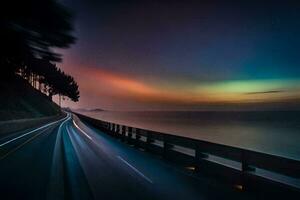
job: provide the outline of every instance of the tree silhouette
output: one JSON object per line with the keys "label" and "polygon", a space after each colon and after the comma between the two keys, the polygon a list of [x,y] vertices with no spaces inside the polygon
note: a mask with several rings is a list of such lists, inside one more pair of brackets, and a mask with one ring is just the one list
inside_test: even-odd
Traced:
{"label": "tree silhouette", "polygon": [[9,57],[15,61],[26,60],[31,57],[36,58],[43,58],[53,62],[61,61],[61,56],[53,51],[53,48],[66,48],[76,40],[71,33],[73,29],[71,22],[71,15],[64,6],[53,0],[28,0],[24,1],[14,0],[7,0],[0,5],[3,10],[1,13],[2,21],[3,37],[1,37],[2,51],[7,53],[6,57]]}
{"label": "tree silhouette", "polygon": [[72,15],[67,9],[55,0],[28,0],[24,1],[14,0],[4,0],[1,5],[1,14],[0,57],[1,73],[2,77],[0,81],[11,79],[17,75],[22,77],[27,80],[34,87],[47,93],[51,99],[56,94],[69,97],[72,101],[78,101],[79,95],[78,86],[74,79],[57,68],[56,63],[62,60],[61,55],[53,51],[54,48],[66,48],[76,41],[72,33],[73,27],[71,21]]}

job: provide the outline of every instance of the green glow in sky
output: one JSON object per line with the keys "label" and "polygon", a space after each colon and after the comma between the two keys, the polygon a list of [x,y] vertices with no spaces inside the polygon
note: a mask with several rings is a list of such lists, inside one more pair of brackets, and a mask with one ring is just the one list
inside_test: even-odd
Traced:
{"label": "green glow in sky", "polygon": [[231,80],[206,84],[202,84],[198,89],[209,93],[258,93],[262,92],[279,91],[289,91],[298,90],[300,87],[300,79],[272,79],[268,80]]}

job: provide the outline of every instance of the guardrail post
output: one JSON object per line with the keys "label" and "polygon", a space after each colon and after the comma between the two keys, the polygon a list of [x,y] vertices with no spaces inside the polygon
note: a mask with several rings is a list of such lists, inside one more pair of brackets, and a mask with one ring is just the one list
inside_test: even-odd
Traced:
{"label": "guardrail post", "polygon": [[112,127],[112,134],[114,137],[115,131],[115,124],[113,122]]}
{"label": "guardrail post", "polygon": [[248,161],[248,157],[246,151],[243,150],[242,153],[242,171],[244,172],[255,171],[255,168],[250,166]]}
{"label": "guardrail post", "polygon": [[113,136],[116,137],[117,137],[117,124],[114,124],[113,132]]}
{"label": "guardrail post", "polygon": [[242,170],[241,180],[242,182],[243,190],[247,190],[250,186],[250,183],[248,173],[250,172],[254,172],[255,170],[255,168],[249,165],[249,163],[247,153],[245,150],[242,150],[242,156],[241,154],[242,160],[242,168],[241,166]]}
{"label": "guardrail post", "polygon": [[136,138],[135,139],[135,147],[139,148],[139,144],[141,136],[140,135],[140,129],[136,128],[135,131]]}
{"label": "guardrail post", "polygon": [[122,134],[121,139],[123,141],[125,141],[126,135],[126,129],[124,128],[126,128],[123,124],[121,130],[121,136]]}
{"label": "guardrail post", "polygon": [[102,121],[100,121],[99,124],[100,125],[99,128],[103,129],[104,125],[104,122]]}
{"label": "guardrail post", "polygon": [[167,142],[167,138],[164,134],[163,137],[163,157],[166,158],[167,158],[168,154],[168,152],[172,147],[173,145]]}
{"label": "guardrail post", "polygon": [[132,127],[128,127],[128,136],[127,140],[129,144],[131,144],[132,136]]}
{"label": "guardrail post", "polygon": [[202,148],[199,147],[199,145],[196,145],[195,152],[195,171],[198,172],[199,172],[201,165],[201,160],[205,158],[208,158],[208,155],[203,153]]}
{"label": "guardrail post", "polygon": [[113,127],[113,123],[109,123],[109,133],[112,134],[114,128]]}
{"label": "guardrail post", "polygon": [[118,123],[116,126],[116,137],[119,138],[120,126]]}
{"label": "guardrail post", "polygon": [[152,137],[152,133],[149,131],[147,131],[146,146],[145,150],[148,151],[150,150],[150,147],[153,141]]}

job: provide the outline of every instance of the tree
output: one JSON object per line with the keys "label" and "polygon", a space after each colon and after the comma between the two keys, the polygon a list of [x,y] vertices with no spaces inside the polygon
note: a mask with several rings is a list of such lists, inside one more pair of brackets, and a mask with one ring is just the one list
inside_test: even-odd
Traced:
{"label": "tree", "polygon": [[54,52],[52,48],[67,48],[71,44],[75,42],[75,38],[71,34],[73,29],[71,21],[71,13],[63,6],[54,0],[28,0],[24,1],[14,0],[3,0],[1,7],[1,35],[0,39],[1,47],[1,69],[2,73],[8,73],[13,74],[18,68],[26,66],[30,69],[31,63],[30,63],[34,58],[45,59],[49,61],[57,62],[61,61],[61,55]]}
{"label": "tree", "polygon": [[40,69],[43,69],[41,75],[41,82],[46,85],[46,90],[51,100],[53,95],[65,96],[76,102],[77,101],[79,100],[79,94],[78,85],[72,76],[66,74],[54,64],[51,63],[44,60],[39,60],[39,65],[42,66]]}
{"label": "tree", "polygon": [[53,95],[65,96],[69,98],[73,101],[78,101],[79,97],[78,85],[72,76],[66,74],[54,64],[61,61],[61,55],[53,51],[54,48],[67,48],[71,44],[75,42],[75,38],[72,34],[73,27],[71,21],[72,14],[63,6],[55,0],[28,0],[24,1],[14,0],[3,0],[0,11],[1,18],[0,45],[0,56],[1,74],[3,77],[0,81],[18,75],[29,81],[32,86],[36,88],[38,83],[38,89],[42,90],[41,85],[45,86],[43,91],[47,93],[51,100]]}

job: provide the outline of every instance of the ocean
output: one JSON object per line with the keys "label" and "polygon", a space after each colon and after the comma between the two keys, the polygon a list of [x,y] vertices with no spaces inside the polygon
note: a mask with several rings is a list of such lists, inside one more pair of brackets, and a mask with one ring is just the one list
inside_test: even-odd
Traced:
{"label": "ocean", "polygon": [[156,111],[134,112],[124,112],[101,111],[97,112],[81,112],[82,114],[102,120],[140,128],[178,135],[223,144],[266,153],[273,154],[290,158],[300,160],[300,111],[279,111],[223,112],[201,111],[197,112],[183,111]]}

